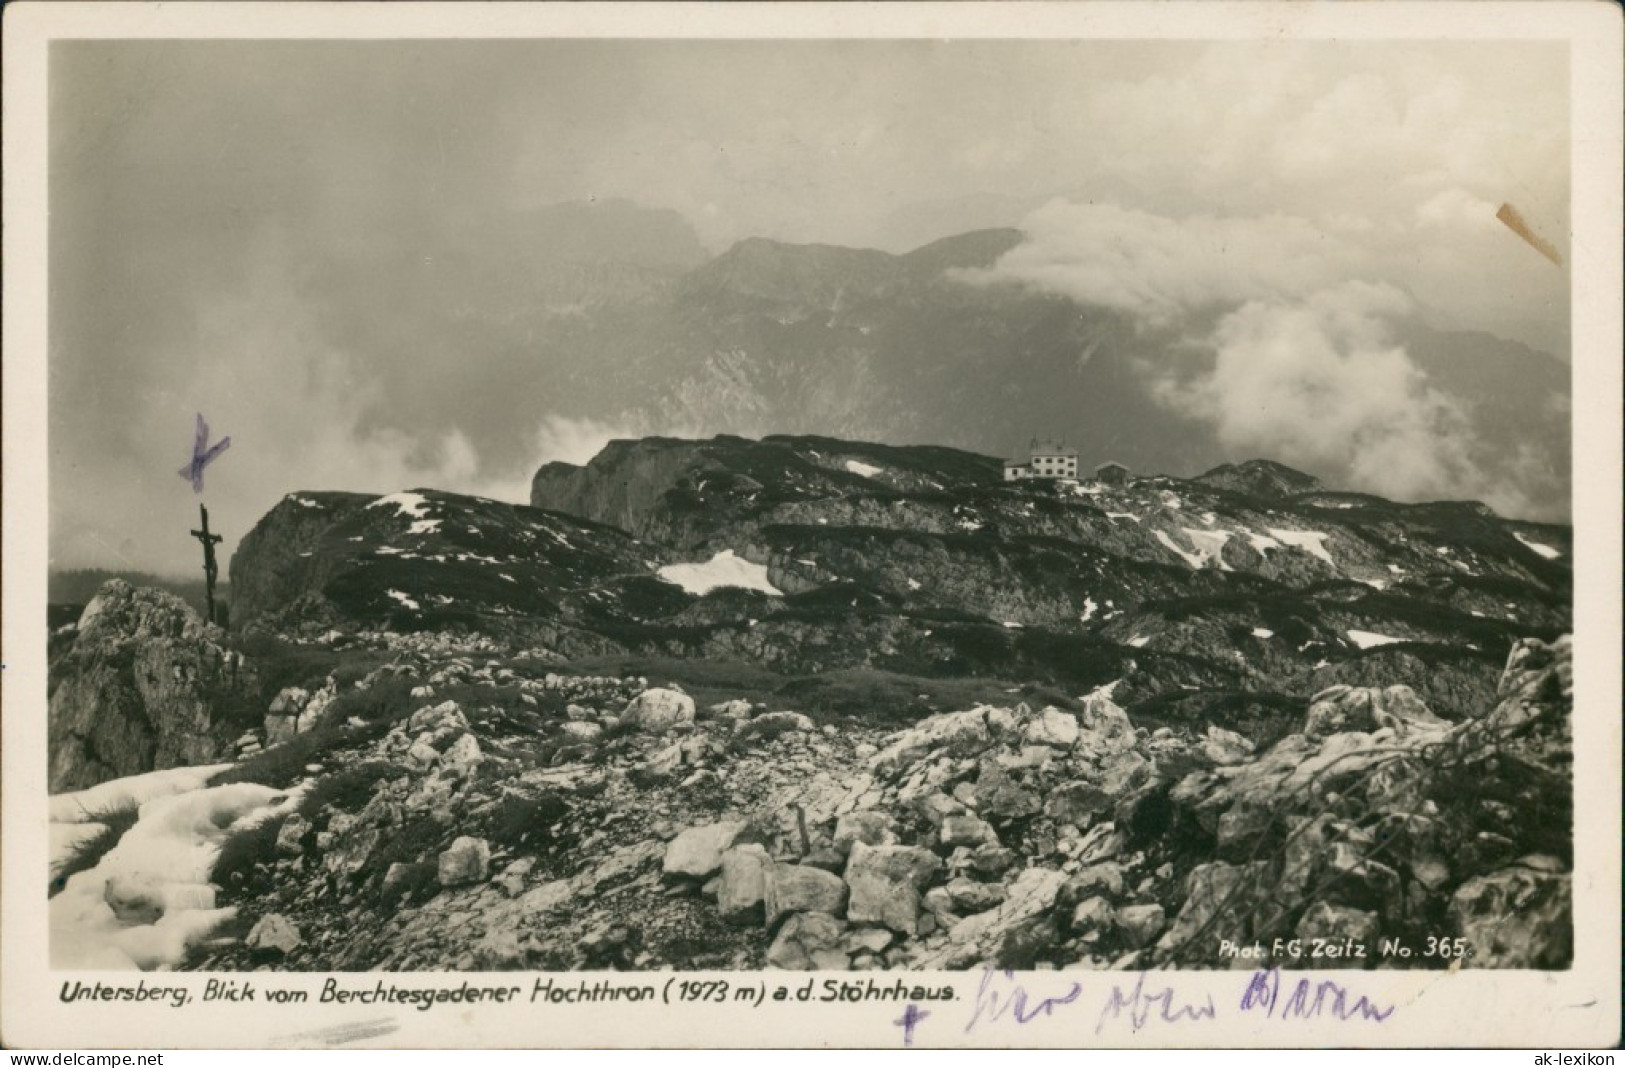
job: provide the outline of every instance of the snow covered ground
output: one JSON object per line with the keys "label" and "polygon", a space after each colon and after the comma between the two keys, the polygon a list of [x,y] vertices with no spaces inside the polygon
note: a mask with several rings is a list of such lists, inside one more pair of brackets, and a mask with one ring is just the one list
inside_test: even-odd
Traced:
{"label": "snow covered ground", "polygon": [[441,520],[427,518],[430,502],[420,494],[409,492],[400,492],[381,497],[368,505],[368,509],[392,505],[396,507],[398,515],[413,519],[408,532],[417,535],[425,535],[435,533],[441,525]]}
{"label": "snow covered ground", "polygon": [[1397,638],[1363,630],[1351,629],[1347,631],[1347,637],[1363,650],[1379,646],[1401,642],[1406,639]]}
{"label": "snow covered ground", "polygon": [[1514,531],[1514,537],[1524,545],[1546,559],[1558,559],[1563,555],[1559,550],[1538,542],[1533,541],[1521,533]]}
{"label": "snow covered ground", "polygon": [[691,594],[702,595],[721,587],[738,587],[762,592],[772,596],[782,596],[782,591],[773,586],[768,579],[766,567],[737,557],[732,550],[722,550],[705,563],[676,564],[664,566],[657,571],[658,577],[664,581],[678,585]]}
{"label": "snow covered ground", "polygon": [[844,465],[846,470],[866,478],[873,478],[882,473],[883,469],[857,460],[847,460]]}
{"label": "snow covered ground", "polygon": [[1271,528],[1270,534],[1281,542],[1302,550],[1322,560],[1329,565],[1335,566],[1335,561],[1323,544],[1328,536],[1325,532],[1276,529]]}
{"label": "snow covered ground", "polygon": [[187,951],[235,916],[235,908],[217,908],[209,876],[222,843],[234,832],[296,806],[301,794],[252,784],[206,787],[202,783],[228,765],[162,771],[105,783],[91,789],[51,798],[52,841],[65,843],[84,833],[90,814],[113,803],[141,801],[137,822],[94,867],[73,875],[48,905],[52,967],[95,970],[170,969],[182,962]]}

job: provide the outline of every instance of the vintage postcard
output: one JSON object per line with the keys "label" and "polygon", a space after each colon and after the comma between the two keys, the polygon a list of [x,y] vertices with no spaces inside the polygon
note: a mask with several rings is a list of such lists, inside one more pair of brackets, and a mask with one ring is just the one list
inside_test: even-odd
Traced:
{"label": "vintage postcard", "polygon": [[876,1046],[1602,1046],[1619,1039],[1621,18],[1616,4],[1580,4],[8,5],[5,15],[3,1038],[8,1047]]}

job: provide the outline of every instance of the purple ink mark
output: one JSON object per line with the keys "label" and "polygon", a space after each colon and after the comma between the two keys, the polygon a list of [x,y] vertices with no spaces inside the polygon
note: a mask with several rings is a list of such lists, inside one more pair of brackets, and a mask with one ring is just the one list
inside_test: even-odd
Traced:
{"label": "purple ink mark", "polygon": [[1013,970],[1003,969],[1003,976],[1014,985],[1012,990],[1005,992],[994,986],[994,981],[999,972],[989,967],[984,972],[977,994],[973,1015],[965,1027],[966,1032],[971,1031],[985,1016],[989,1023],[1009,1014],[1019,1023],[1024,1025],[1040,1015],[1052,1015],[1055,1007],[1071,1004],[1082,994],[1082,986],[1074,981],[1063,994],[1045,998],[1033,998],[1020,984],[1014,984],[1015,976]]}
{"label": "purple ink mark", "polygon": [[921,1010],[915,1003],[908,1003],[905,1008],[902,1017],[894,1021],[894,1025],[902,1027],[904,1031],[904,1048],[913,1048],[914,1032],[916,1026],[932,1014],[928,1011]]}
{"label": "purple ink mark", "polygon": [[190,481],[195,493],[202,493],[204,486],[203,472],[206,466],[213,461],[230,446],[231,440],[228,435],[212,446],[208,445],[209,427],[200,412],[196,418],[196,432],[191,462],[178,471],[179,476]]}
{"label": "purple ink mark", "polygon": [[[1383,1022],[1396,1010],[1396,1005],[1378,1006],[1363,995],[1354,998],[1349,990],[1340,984],[1330,981],[1315,982],[1303,977],[1293,987],[1281,1009],[1280,1019],[1313,1018],[1325,1014],[1344,1021],[1354,1018]],[[1281,991],[1281,977],[1278,969],[1254,972],[1240,1003],[1241,1011],[1255,1011],[1263,1009],[1267,1017],[1274,1018]]]}
{"label": "purple ink mark", "polygon": [[1186,1005],[1176,1004],[1176,992],[1171,986],[1149,993],[1145,990],[1146,975],[1141,971],[1132,990],[1125,994],[1122,988],[1114,985],[1109,999],[1100,1015],[1095,1031],[1098,1035],[1109,1019],[1115,1019],[1126,1013],[1132,1029],[1137,1032],[1151,1020],[1154,1011],[1164,1023],[1178,1023],[1184,1020],[1213,1019],[1218,1013],[1210,994],[1205,997],[1205,1004],[1194,1003]]}

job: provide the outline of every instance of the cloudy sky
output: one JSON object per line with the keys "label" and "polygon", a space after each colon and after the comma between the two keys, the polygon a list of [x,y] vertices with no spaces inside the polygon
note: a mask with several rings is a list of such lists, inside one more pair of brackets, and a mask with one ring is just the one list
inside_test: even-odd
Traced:
{"label": "cloudy sky", "polygon": [[[452,273],[512,260],[501,223],[516,213],[559,202],[620,197],[682,213],[713,253],[746,236],[903,250],[984,225],[1021,225],[1029,239],[995,268],[997,275],[1160,322],[1195,312],[1213,316],[1211,379],[1163,387],[1168,401],[1246,439],[1225,399],[1239,391],[1354,386],[1409,406],[1389,452],[1370,461],[1386,472],[1449,420],[1370,326],[1397,309],[1422,306],[1437,325],[1487,331],[1569,359],[1569,278],[1494,220],[1507,202],[1561,250],[1568,236],[1568,72],[1564,45],[1516,43],[734,42],[148,42],[57,42],[51,53],[50,407],[52,564],[196,571],[192,489],[174,473],[188,459],[194,411],[234,442],[208,473],[206,501],[227,533],[245,530],[286,491],[431,485],[520,499],[534,466],[589,446],[564,434],[574,414],[539,407],[519,425],[490,426],[476,405],[457,408],[454,314],[435,300]],[[432,431],[400,414],[444,400]],[[1422,493],[1449,475],[1448,466],[1411,473]]]}

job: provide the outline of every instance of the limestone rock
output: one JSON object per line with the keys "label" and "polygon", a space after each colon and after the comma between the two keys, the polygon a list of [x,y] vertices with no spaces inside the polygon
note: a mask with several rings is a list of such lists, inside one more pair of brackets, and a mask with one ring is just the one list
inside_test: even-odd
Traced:
{"label": "limestone rock", "polygon": [[985,821],[972,815],[952,815],[945,817],[939,830],[939,839],[944,847],[968,846],[973,848],[987,842],[998,844],[998,838],[992,827]]}
{"label": "limestone rock", "polygon": [[1110,902],[1100,896],[1092,896],[1081,901],[1074,907],[1070,920],[1070,929],[1090,941],[1094,941],[1110,932],[1114,925],[1115,915]]}
{"label": "limestone rock", "polygon": [[772,928],[785,915],[795,913],[819,913],[838,914],[845,902],[847,887],[839,876],[815,867],[787,864],[772,864],[765,869],[763,899],[767,927]]}
{"label": "limestone rock", "polygon": [[941,868],[941,861],[931,852],[916,846],[894,845],[870,846],[856,841],[848,860],[845,877],[850,893],[847,909],[848,918],[854,922],[881,923],[900,933],[911,935],[917,932],[921,890]]}
{"label": "limestone rock", "polygon": [[488,876],[490,849],[484,838],[469,836],[460,836],[453,841],[450,847],[438,856],[438,878],[442,886],[451,887],[485,881]]}
{"label": "limestone rock", "polygon": [[1469,963],[1481,967],[1518,968],[1561,968],[1570,965],[1573,955],[1572,875],[1551,869],[1556,866],[1554,858],[1536,857],[1468,881],[1452,895],[1448,912],[1455,930],[1466,939],[1474,954]]}
{"label": "limestone rock", "polygon": [[962,876],[949,881],[943,889],[951,903],[953,911],[960,914],[982,912],[1001,904],[1007,897],[1006,887],[999,883],[983,883]]}
{"label": "limestone rock", "polygon": [[810,912],[792,915],[782,926],[766,954],[766,962],[770,967],[791,970],[849,970],[850,960],[841,947],[845,924],[829,914]]}
{"label": "limestone rock", "polygon": [[281,914],[272,913],[261,917],[246,936],[245,944],[249,949],[285,955],[302,945],[302,937],[297,926]]}
{"label": "limestone rock", "polygon": [[760,844],[751,843],[729,849],[722,854],[716,894],[719,914],[726,923],[747,924],[763,921],[766,872],[774,863]]}
{"label": "limestone rock", "polygon": [[744,821],[725,821],[689,828],[680,833],[667,845],[663,862],[663,872],[670,877],[684,877],[697,880],[706,879],[720,870],[724,852],[742,841],[748,826]]}
{"label": "limestone rock", "polygon": [[1115,919],[1118,933],[1131,950],[1148,946],[1162,931],[1166,922],[1164,909],[1160,904],[1149,903],[1123,907],[1116,910]]}
{"label": "limestone rock", "polygon": [[815,731],[815,725],[811,718],[798,712],[782,711],[765,713],[753,719],[743,722],[738,732],[740,737],[748,739],[761,738],[771,738],[788,733]]}
{"label": "limestone rock", "polygon": [[872,846],[893,844],[897,842],[896,821],[890,814],[880,810],[868,809],[838,816],[833,837],[833,847],[838,852],[849,853],[854,843],[860,842]]}
{"label": "limestone rock", "polygon": [[1077,742],[1080,732],[1077,717],[1053,707],[1046,707],[1026,726],[1025,737],[1033,743],[1061,748],[1069,748]]}
{"label": "limestone rock", "polygon": [[695,703],[690,696],[675,690],[660,688],[653,688],[645,691],[632,699],[622,714],[621,720],[637,730],[647,733],[664,733],[692,723],[695,718]]}
{"label": "limestone rock", "polygon": [[49,789],[52,794],[79,789],[115,778],[172,767],[210,764],[229,752],[242,723],[234,728],[217,713],[229,707],[248,707],[258,700],[256,675],[241,655],[224,647],[225,634],[172,594],[114,579],[104,584],[81,615],[74,645],[50,664],[48,729]]}
{"label": "limestone rock", "polygon": [[275,847],[278,854],[287,857],[298,857],[303,851],[303,840],[312,830],[312,822],[295,812],[284,821],[278,832]]}
{"label": "limestone rock", "polygon": [[[1314,939],[1323,939],[1339,943],[1350,939],[1355,945],[1367,947],[1367,961],[1375,958],[1380,930],[1379,920],[1373,912],[1317,901],[1304,913],[1296,927],[1296,935],[1307,942]],[[1341,961],[1332,958],[1321,966],[1333,966]]]}

